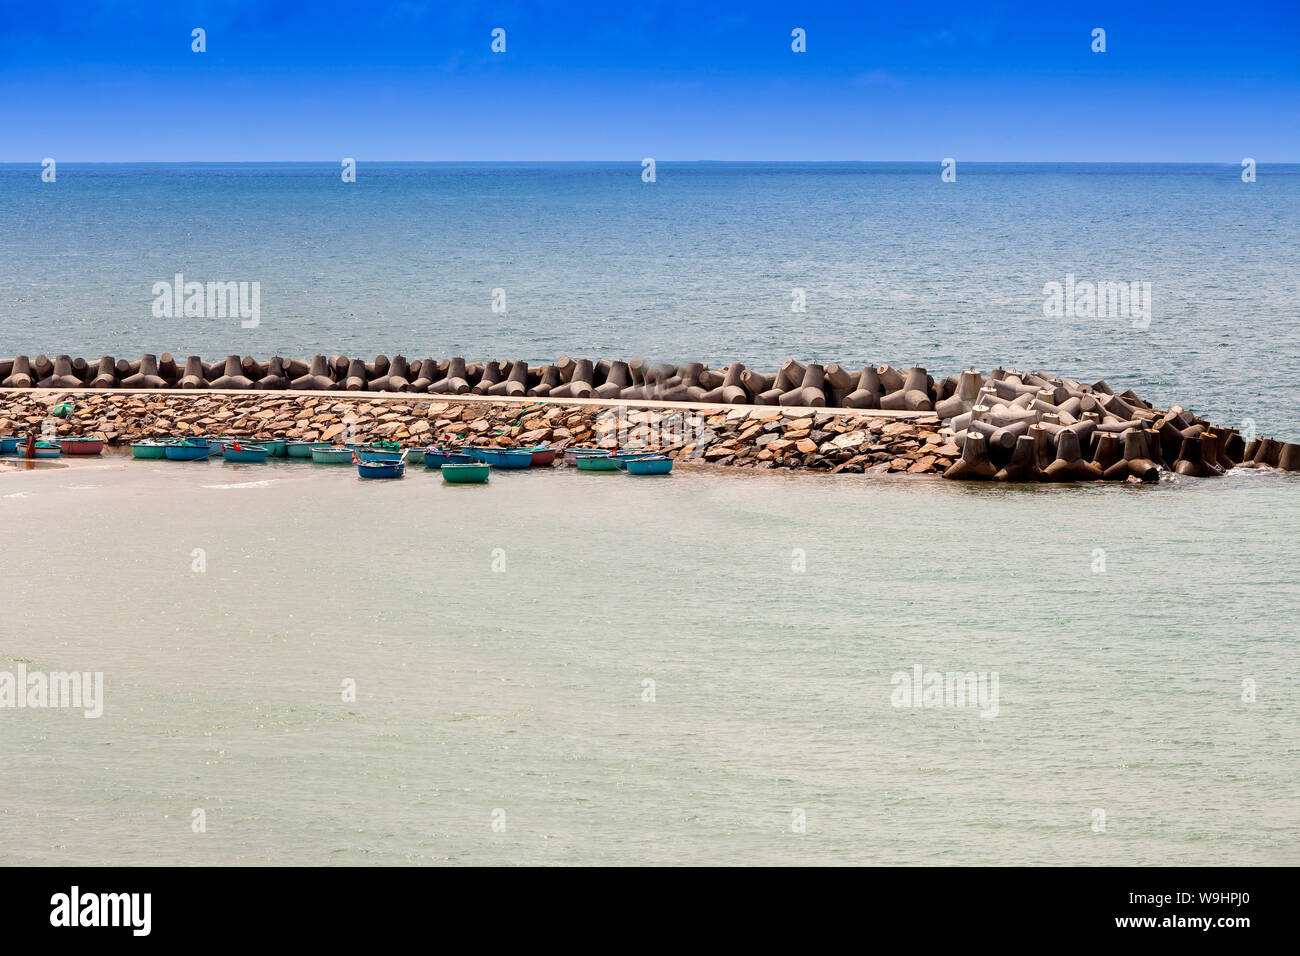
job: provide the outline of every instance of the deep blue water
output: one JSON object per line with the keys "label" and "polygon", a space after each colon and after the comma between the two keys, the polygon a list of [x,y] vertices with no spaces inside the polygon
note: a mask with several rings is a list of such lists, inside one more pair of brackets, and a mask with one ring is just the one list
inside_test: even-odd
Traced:
{"label": "deep blue water", "polygon": [[[970,365],[1039,368],[1083,379],[1106,378],[1159,402],[1179,402],[1222,422],[1254,420],[1262,431],[1299,439],[1300,166],[1259,166],[1257,182],[1244,184],[1237,165],[960,164],[956,183],[941,183],[938,164],[658,164],[656,183],[643,183],[640,163],[360,165],[357,183],[344,184],[336,164],[59,165],[55,183],[43,183],[36,163],[0,166],[0,352],[137,356],[143,351],[217,355],[343,353],[547,360],[563,354],[748,363],[770,368],[787,356],[820,361],[918,363],[942,375]],[[151,312],[153,284],[181,272],[188,279],[261,282],[261,323],[251,330],[230,319],[158,319]],[[1080,280],[1152,283],[1152,318],[1145,328],[1125,319],[1046,318],[1043,287],[1069,274]],[[795,288],[806,290],[807,312],[791,312]],[[493,289],[504,289],[506,313],[492,311]]]}

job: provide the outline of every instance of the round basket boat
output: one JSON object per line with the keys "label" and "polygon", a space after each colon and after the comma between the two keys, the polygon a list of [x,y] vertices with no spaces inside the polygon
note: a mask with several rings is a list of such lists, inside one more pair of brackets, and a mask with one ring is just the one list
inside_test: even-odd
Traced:
{"label": "round basket boat", "polygon": [[671,473],[674,460],[666,456],[656,455],[631,459],[625,462],[625,469],[629,474],[638,475],[666,475]]}
{"label": "round basket boat", "polygon": [[210,450],[207,440],[201,440],[173,442],[164,445],[164,453],[167,460],[180,461],[206,461],[210,456]]}
{"label": "round basket boat", "polygon": [[307,459],[311,459],[313,449],[318,448],[326,449],[330,447],[329,442],[290,441],[286,443],[286,452],[288,457],[292,458]]}
{"label": "round basket boat", "polygon": [[440,468],[444,482],[455,484],[480,484],[485,483],[489,480],[490,468],[486,463],[447,463]]}
{"label": "round basket boat", "polygon": [[330,446],[323,448],[311,448],[311,456],[313,463],[335,465],[352,463],[354,456],[350,449],[340,446]]}
{"label": "round basket boat", "polygon": [[611,455],[581,455],[576,458],[576,465],[579,470],[593,472],[617,472],[620,468],[620,462]]}
{"label": "round basket boat", "polygon": [[236,448],[234,443],[226,444],[223,448],[223,456],[226,461],[233,463],[264,463],[269,455],[268,449],[263,446],[255,444],[245,444],[241,442]]}
{"label": "round basket boat", "polygon": [[472,458],[468,455],[431,447],[424,451],[424,464],[430,468],[440,468],[448,464],[468,464],[473,462]]}
{"label": "round basket boat", "polygon": [[137,459],[165,459],[166,443],[157,441],[148,440],[131,444],[132,458]]}
{"label": "round basket boat", "polygon": [[91,456],[100,455],[104,446],[104,440],[100,438],[86,437],[70,437],[59,440],[62,452],[67,455],[80,455]]}

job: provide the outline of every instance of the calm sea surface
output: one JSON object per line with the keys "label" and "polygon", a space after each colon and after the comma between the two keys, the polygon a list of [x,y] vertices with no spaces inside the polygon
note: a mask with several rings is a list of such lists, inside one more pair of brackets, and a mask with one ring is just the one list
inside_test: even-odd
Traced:
{"label": "calm sea surface", "polygon": [[[58,165],[56,183],[42,183],[38,164],[0,166],[0,354],[223,354],[325,353],[551,360],[563,354],[748,363],[770,369],[789,355],[811,361],[918,363],[944,375],[972,365],[1039,368],[1092,381],[1102,375],[1162,403],[1179,402],[1223,422],[1254,420],[1263,432],[1300,439],[1300,166],[1260,166],[1256,183],[1242,183],[1240,166],[959,164],[957,183],[941,183],[938,164],[658,164],[655,184],[642,183],[640,164],[361,164],[355,183],[344,184],[337,164],[231,165]],[[180,272],[190,281],[260,281],[261,325],[244,330],[235,319],[154,319],[152,287]],[[1150,282],[1153,316],[1144,329],[1129,319],[1045,318],[1043,286],[1069,276],[1079,281]],[[807,312],[793,313],[794,289],[805,290]],[[493,289],[504,290],[506,313],[492,312]]]}
{"label": "calm sea surface", "polygon": [[[1296,668],[1300,481],[1258,473],[1163,482],[1159,487],[973,487],[926,479],[761,475],[681,470],[665,480],[562,471],[494,475],[487,487],[450,487],[418,468],[400,482],[361,482],[350,467],[151,463],[112,458],[32,471],[0,466],[0,576],[5,594],[0,669],[103,671],[105,716],[50,710],[0,710],[0,863],[939,863],[1300,864]],[[893,676],[922,670],[998,673],[997,716],[972,708],[893,707]],[[192,832],[193,811],[206,812],[206,833]],[[343,681],[356,681],[356,702],[342,702]]]}
{"label": "calm sea surface", "polygon": [[[1214,482],[1172,478],[1155,487],[972,488],[939,481],[680,470],[667,480],[557,471],[494,475],[488,487],[450,488],[417,468],[404,481],[361,483],[347,467],[152,463],[112,458],[0,469],[0,669],[103,671],[106,713],[0,709],[0,863],[1300,863],[1300,687],[1296,679],[1300,478],[1244,471]],[[56,183],[41,183],[38,166],[0,166],[0,354],[346,354],[551,359],[563,354],[776,365],[782,358],[923,364],[938,374],[1001,363],[1110,382],[1226,422],[1300,440],[1300,167],[1260,166],[1258,183],[1241,183],[1239,166],[960,166],[957,184],[940,183],[937,165],[659,165],[656,184],[641,183],[639,164],[360,166],[357,184],[343,184],[334,165],[60,166]],[[180,272],[188,279],[261,282],[262,321],[153,318],[152,285]],[[1043,285],[1078,279],[1152,283],[1151,321],[1045,318]],[[998,674],[997,717],[971,707],[893,707],[894,676],[929,671]],[[806,290],[807,313],[791,313],[793,289]],[[493,289],[505,290],[507,312],[492,312]]]}

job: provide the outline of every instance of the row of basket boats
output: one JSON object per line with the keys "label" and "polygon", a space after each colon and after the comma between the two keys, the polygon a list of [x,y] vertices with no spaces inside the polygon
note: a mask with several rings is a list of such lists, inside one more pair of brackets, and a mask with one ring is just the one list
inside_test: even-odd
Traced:
{"label": "row of basket boats", "polygon": [[[604,472],[624,471],[634,475],[666,475],[672,472],[673,459],[652,450],[617,450],[581,447],[559,449],[544,445],[523,447],[469,446],[459,449],[433,445],[422,448],[403,448],[394,442],[338,445],[326,442],[272,440],[250,441],[226,437],[191,437],[166,440],[146,440],[131,444],[132,458],[196,462],[219,456],[232,463],[257,464],[276,458],[305,460],[324,465],[355,465],[361,478],[402,478],[409,459],[421,461],[426,468],[439,470],[447,483],[468,484],[487,482],[491,469],[516,470],[551,466],[561,454],[565,463],[583,471]],[[101,439],[70,437],[35,441],[30,458],[57,458],[66,455],[99,455],[105,445]],[[25,438],[0,437],[0,455],[28,454]]]}

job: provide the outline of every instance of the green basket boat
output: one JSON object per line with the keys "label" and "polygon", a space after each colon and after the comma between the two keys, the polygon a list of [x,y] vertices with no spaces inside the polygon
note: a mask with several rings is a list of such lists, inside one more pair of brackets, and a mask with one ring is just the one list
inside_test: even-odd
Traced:
{"label": "green basket boat", "polygon": [[354,457],[352,450],[344,447],[332,447],[328,446],[323,448],[314,447],[310,450],[313,463],[334,465],[341,464],[352,464]]}
{"label": "green basket boat", "polygon": [[489,480],[490,466],[482,463],[453,464],[449,463],[444,465],[440,468],[444,482],[460,484],[485,483]]}
{"label": "green basket boat", "polygon": [[578,469],[583,471],[616,472],[620,469],[620,462],[611,456],[580,455],[576,459],[576,465]]}
{"label": "green basket boat", "polygon": [[162,459],[166,457],[165,453],[166,443],[148,440],[131,444],[132,458],[137,459]]}
{"label": "green basket boat", "polygon": [[312,457],[312,451],[317,448],[324,449],[328,449],[331,445],[327,442],[288,441],[286,445],[287,456],[291,458],[299,458],[306,459]]}
{"label": "green basket boat", "polygon": [[256,442],[267,449],[268,457],[287,457],[286,444],[288,443],[284,440],[268,440]]}

